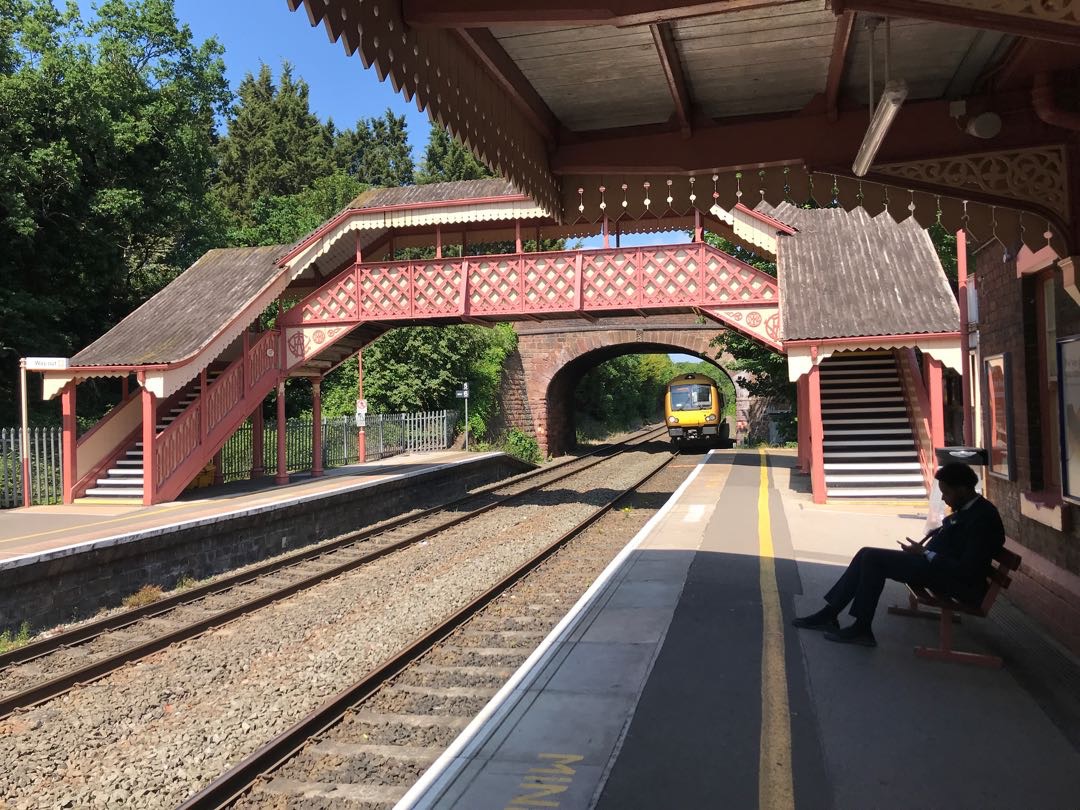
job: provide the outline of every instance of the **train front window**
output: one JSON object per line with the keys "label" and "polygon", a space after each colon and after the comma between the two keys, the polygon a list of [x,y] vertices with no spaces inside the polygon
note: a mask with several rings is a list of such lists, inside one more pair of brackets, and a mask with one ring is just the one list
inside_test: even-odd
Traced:
{"label": "train front window", "polygon": [[688,410],[697,410],[711,407],[711,389],[709,385],[693,384],[671,385],[670,393],[671,407],[673,411]]}

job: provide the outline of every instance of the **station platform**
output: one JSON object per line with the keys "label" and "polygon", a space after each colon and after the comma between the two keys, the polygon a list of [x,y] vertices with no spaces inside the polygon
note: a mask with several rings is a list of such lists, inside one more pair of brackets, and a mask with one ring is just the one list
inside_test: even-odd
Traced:
{"label": "station platform", "polygon": [[34,507],[0,512],[0,630],[17,630],[25,626],[33,633],[89,618],[118,605],[145,586],[169,591],[183,581],[199,581],[311,545],[414,510],[451,501],[474,489],[533,467],[501,452],[477,453],[442,451],[406,455],[328,470],[324,476],[294,475],[288,484],[276,485],[272,477],[192,491],[176,502],[146,507],[114,504],[82,504]]}
{"label": "station platform", "polygon": [[291,475],[289,484],[275,484],[273,476],[234,482],[187,492],[175,502],[150,506],[98,502],[81,504],[36,506],[0,511],[0,570],[86,549],[133,541],[168,530],[244,516],[325,497],[333,494],[372,487],[391,480],[415,476],[430,470],[491,457],[491,453],[481,454],[458,451],[440,451],[429,453],[390,457],[378,461],[332,468],[316,479],[306,473]]}
{"label": "station platform", "polygon": [[666,810],[709,808],[835,808],[839,810],[934,808],[1076,808],[1080,789],[1080,663],[1001,596],[988,619],[966,618],[956,631],[957,649],[990,650],[1006,659],[1000,671],[929,661],[914,656],[915,644],[935,644],[938,623],[886,614],[886,605],[905,600],[903,586],[888,582],[875,622],[876,649],[830,643],[820,633],[792,628],[790,618],[819,609],[823,596],[860,545],[892,547],[898,538],[922,536],[926,506],[899,502],[812,504],[807,478],[795,472],[792,454],[713,450],[467,729],[395,808]]}

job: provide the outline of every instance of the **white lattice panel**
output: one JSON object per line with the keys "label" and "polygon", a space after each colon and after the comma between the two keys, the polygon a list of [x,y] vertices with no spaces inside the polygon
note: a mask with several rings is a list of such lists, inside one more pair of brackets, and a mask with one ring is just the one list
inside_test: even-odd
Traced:
{"label": "white lattice panel", "polygon": [[487,257],[479,259],[468,258],[469,297],[469,311],[473,314],[517,313],[524,310],[520,261],[513,257]]}
{"label": "white lattice panel", "polygon": [[318,291],[302,304],[302,322],[307,323],[329,323],[355,320],[359,309],[357,297],[357,284],[355,271],[350,270]]}
{"label": "white lattice panel", "polygon": [[375,320],[391,318],[406,318],[411,316],[411,285],[408,264],[387,264],[385,265],[366,266],[361,269],[359,278],[360,294],[360,310],[363,319]]}
{"label": "white lattice panel", "polygon": [[576,262],[574,257],[565,253],[533,257],[529,254],[523,259],[524,302],[531,311],[564,311],[574,309],[576,294]]}
{"label": "white lattice panel", "polygon": [[582,279],[582,304],[585,309],[603,309],[635,307],[640,303],[640,274],[637,262],[637,252],[616,250],[597,254],[587,254],[583,256]]}
{"label": "white lattice panel", "polygon": [[413,283],[413,313],[416,317],[460,314],[462,310],[462,275],[460,262],[440,261],[414,264],[412,269]]}

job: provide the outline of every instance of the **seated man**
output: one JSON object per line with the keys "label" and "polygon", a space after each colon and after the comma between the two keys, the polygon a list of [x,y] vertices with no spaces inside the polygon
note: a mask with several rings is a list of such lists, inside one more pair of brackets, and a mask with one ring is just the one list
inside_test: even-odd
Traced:
{"label": "seated man", "polygon": [[[936,592],[973,604],[981,603],[988,586],[987,579],[993,559],[1004,544],[1004,529],[996,507],[974,491],[978,476],[970,466],[954,462],[942,466],[935,475],[944,501],[953,510],[941,526],[918,542],[900,543],[902,551],[864,547],[855,556],[842,576],[825,596],[826,606],[814,614],[792,620],[795,627],[827,631],[824,638],[835,642],[877,646],[871,627],[873,618],[886,579],[927,587]],[[856,621],[850,626],[840,630],[837,617],[849,603],[853,603],[850,612]]]}

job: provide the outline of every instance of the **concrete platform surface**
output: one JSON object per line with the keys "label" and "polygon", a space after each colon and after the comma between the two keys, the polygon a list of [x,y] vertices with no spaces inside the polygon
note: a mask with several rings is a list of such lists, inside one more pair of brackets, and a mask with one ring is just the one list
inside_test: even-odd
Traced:
{"label": "concrete platform surface", "polygon": [[0,513],[0,570],[64,554],[115,543],[133,541],[148,535],[191,525],[216,522],[375,485],[389,480],[417,475],[435,468],[474,461],[494,455],[449,450],[389,457],[378,461],[329,469],[318,479],[306,474],[293,474],[289,484],[275,485],[272,476],[186,492],[177,502],[146,507],[103,503],[43,506],[5,510]]}
{"label": "concrete platform surface", "polygon": [[913,645],[935,643],[937,623],[887,615],[884,607],[903,598],[902,586],[888,583],[875,623],[878,648],[847,647],[790,626],[791,616],[817,610],[825,592],[860,545],[895,547],[896,538],[922,535],[926,506],[882,503],[813,505],[789,454],[714,450],[463,734],[399,804],[399,808],[670,810],[706,808],[836,808],[840,810],[939,808],[1072,810],[1080,805],[1080,664],[1000,598],[989,620],[968,619],[956,630],[959,649],[992,650],[1006,657],[1005,669],[992,670],[926,661],[913,656]]}

